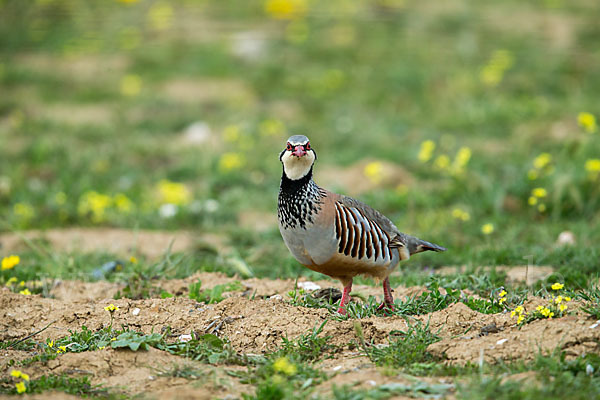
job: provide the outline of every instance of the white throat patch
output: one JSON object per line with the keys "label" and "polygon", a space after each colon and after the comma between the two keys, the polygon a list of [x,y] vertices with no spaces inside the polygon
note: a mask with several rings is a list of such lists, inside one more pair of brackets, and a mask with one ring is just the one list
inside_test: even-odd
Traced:
{"label": "white throat patch", "polygon": [[290,151],[286,151],[282,156],[281,160],[283,164],[285,173],[288,178],[292,180],[297,180],[302,178],[307,175],[315,160],[315,155],[313,151],[309,150],[305,156],[299,158],[293,155],[292,155]]}

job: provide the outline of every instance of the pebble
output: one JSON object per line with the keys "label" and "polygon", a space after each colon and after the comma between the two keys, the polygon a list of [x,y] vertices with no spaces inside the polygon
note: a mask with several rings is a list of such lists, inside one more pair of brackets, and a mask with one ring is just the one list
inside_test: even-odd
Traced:
{"label": "pebble", "polygon": [[191,340],[192,340],[192,336],[189,334],[183,334],[179,336],[177,340],[181,342],[187,342]]}
{"label": "pebble", "polygon": [[141,310],[139,308],[135,308],[132,310],[132,314],[135,316],[139,315],[139,314]]}
{"label": "pebble", "polygon": [[309,281],[305,281],[307,282],[298,282],[297,286],[300,288],[305,290],[306,291],[312,291],[321,289],[321,286],[318,285],[313,282]]}
{"label": "pebble", "polygon": [[498,340],[496,344],[499,345],[501,345],[509,340],[510,339],[503,338],[505,339],[502,339]]}
{"label": "pebble", "polygon": [[342,369],[342,366],[336,366],[331,369],[334,371],[338,371]]}

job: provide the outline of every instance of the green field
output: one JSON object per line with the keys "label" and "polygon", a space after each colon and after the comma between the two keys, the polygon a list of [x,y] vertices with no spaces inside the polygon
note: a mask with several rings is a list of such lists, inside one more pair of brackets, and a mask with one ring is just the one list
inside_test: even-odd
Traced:
{"label": "green field", "polygon": [[[185,278],[199,271],[217,271],[246,278],[324,278],[300,266],[285,248],[275,221],[281,165],[277,158],[289,135],[306,134],[318,155],[314,180],[331,190],[352,195],[385,213],[401,230],[449,248],[446,253],[417,255],[392,275],[393,286],[435,284],[452,289],[467,289],[485,298],[497,296],[500,287],[508,288],[511,311],[529,295],[547,297],[550,284],[562,281],[570,295],[591,303],[590,318],[600,318],[598,282],[600,271],[600,7],[593,0],[467,1],[422,2],[409,0],[335,1],[283,0],[252,1],[132,0],[0,0],[0,234],[68,227],[111,227],[135,230],[187,230],[199,236],[213,234],[222,238],[227,254],[198,240],[192,250],[172,255],[177,262],[159,262],[132,252],[124,274],[107,279],[130,283],[146,277]],[[599,359],[566,360],[559,354],[529,364],[509,365],[485,370],[426,371],[424,375],[466,376],[473,380],[453,395],[462,398],[560,398],[567,393],[590,399],[600,393]],[[0,271],[0,282],[82,277],[93,281],[92,270],[118,257],[111,253],[55,250],[42,243],[30,243],[19,251],[20,265]],[[274,359],[285,353],[298,363],[303,379],[322,380],[312,358],[291,357],[291,347],[256,364],[248,384],[256,386],[257,398],[278,398],[277,384],[266,380]],[[500,266],[529,265],[552,267],[553,273],[532,285],[510,283]],[[501,379],[501,373],[532,370],[549,386],[524,388]],[[395,391],[337,388],[337,399],[388,398]],[[435,271],[444,266],[464,266],[463,272],[440,275]],[[0,247],[0,258],[14,254]],[[586,365],[595,365],[595,372],[586,375]],[[32,284],[27,287],[36,294],[43,290]],[[401,363],[425,363],[419,357]]]}

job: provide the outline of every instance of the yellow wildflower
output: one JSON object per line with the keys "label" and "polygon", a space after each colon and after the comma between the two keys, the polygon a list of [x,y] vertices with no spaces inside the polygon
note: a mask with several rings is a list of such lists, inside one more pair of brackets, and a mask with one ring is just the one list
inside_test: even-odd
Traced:
{"label": "yellow wildflower", "polygon": [[525,317],[525,315],[519,315],[518,320],[517,318],[517,323],[520,324],[522,323]]}
{"label": "yellow wildflower", "polygon": [[511,317],[515,317],[516,313],[514,310],[512,311],[511,312]]}
{"label": "yellow wildflower", "polygon": [[537,307],[536,310],[541,311],[544,309],[544,306],[541,305]]}
{"label": "yellow wildflower", "polygon": [[499,304],[502,305],[506,300],[506,298],[505,297],[501,297],[499,300]]}
{"label": "yellow wildflower", "polygon": [[130,262],[133,264],[137,264],[138,262],[137,258],[135,256],[131,256],[130,258]]}
{"label": "yellow wildflower", "polygon": [[112,313],[119,310],[119,307],[111,303],[109,306],[104,307],[105,310],[111,313]]}
{"label": "yellow wildflower", "polygon": [[242,154],[238,153],[229,152],[222,155],[219,161],[219,168],[223,171],[227,172],[232,170],[239,169],[244,166],[244,160]]}
{"label": "yellow wildflower", "polygon": [[559,308],[561,312],[565,311],[568,307],[567,305],[563,304],[562,303],[559,307]]}
{"label": "yellow wildflower", "polygon": [[26,387],[24,383],[25,382],[19,382],[15,384],[16,390],[17,388],[17,393],[20,394],[24,393],[26,391]]}
{"label": "yellow wildflower", "polygon": [[541,311],[540,311],[543,316],[548,317],[549,313],[550,315],[550,311],[547,307],[543,307]]}
{"label": "yellow wildflower", "polygon": [[21,281],[19,284],[19,286],[24,287],[25,285],[25,281]]}
{"label": "yellow wildflower", "polygon": [[539,176],[538,171],[534,169],[530,169],[532,170],[529,170],[527,175],[529,180],[536,180]]}
{"label": "yellow wildflower", "polygon": [[528,204],[531,206],[533,206],[537,204],[538,200],[536,197],[532,196],[530,196],[528,200]]}
{"label": "yellow wildflower", "polygon": [[559,290],[563,288],[564,288],[564,284],[557,282],[555,283],[551,286],[552,290]]}
{"label": "yellow wildflower", "polygon": [[66,351],[66,346],[59,346],[57,351],[55,352],[58,354],[65,353]]}
{"label": "yellow wildflower", "polygon": [[22,290],[19,293],[23,295],[29,295],[33,294],[28,290],[30,289],[26,288]]}
{"label": "yellow wildflower", "polygon": [[585,164],[585,168],[588,173],[593,177],[599,176],[600,172],[600,159],[588,159]]}
{"label": "yellow wildflower", "polygon": [[491,223],[487,223],[481,226],[481,232],[486,235],[493,233],[494,229],[494,225]]}
{"label": "yellow wildflower", "polygon": [[137,96],[141,92],[142,86],[142,82],[141,78],[137,75],[133,74],[128,74],[123,76],[120,83],[120,90],[122,95],[128,97],[133,97]]}
{"label": "yellow wildflower", "polygon": [[277,119],[266,119],[259,124],[259,129],[261,136],[266,137],[272,136],[275,137],[280,136],[285,134],[286,128],[283,122]]}
{"label": "yellow wildflower", "polygon": [[306,14],[307,8],[307,4],[306,0],[267,0],[264,7],[267,14],[276,19],[291,19],[301,17]]}
{"label": "yellow wildflower", "polygon": [[587,133],[595,133],[597,130],[597,124],[596,119],[594,115],[588,112],[580,112],[577,118],[579,126],[583,128]]}
{"label": "yellow wildflower", "polygon": [[126,214],[130,213],[133,209],[134,207],[134,203],[124,194],[119,193],[114,196],[113,201],[114,205],[116,206],[117,210],[125,214]]}
{"label": "yellow wildflower", "polygon": [[456,219],[466,221],[470,219],[470,215],[465,211],[459,208],[456,208],[452,210],[452,216]]}
{"label": "yellow wildflower", "polygon": [[156,186],[156,189],[158,193],[158,199],[159,203],[164,204],[185,205],[191,202],[192,198],[191,191],[182,183],[172,182],[166,179],[162,179]]}
{"label": "yellow wildflower", "polygon": [[541,153],[540,155],[535,158],[533,163],[535,168],[538,169],[542,169],[548,165],[552,160],[552,156],[548,153]]}
{"label": "yellow wildflower", "polygon": [[[1,264],[1,270],[6,270],[14,268],[14,267],[20,263],[20,257],[16,255],[11,255],[3,258]],[[16,277],[15,280],[16,282]]]}
{"label": "yellow wildflower", "polygon": [[441,170],[447,169],[450,165],[450,158],[446,155],[440,155],[435,159],[434,163],[435,167]]}
{"label": "yellow wildflower", "polygon": [[563,297],[559,295],[559,296],[554,299],[554,301],[556,304],[560,304],[563,300]]}
{"label": "yellow wildflower", "polygon": [[54,346],[54,343],[52,339],[48,344],[48,347],[51,348]]}
{"label": "yellow wildflower", "polygon": [[22,373],[20,370],[12,370],[10,374],[12,377],[16,378],[20,378]]}
{"label": "yellow wildflower", "polygon": [[275,361],[273,365],[273,369],[277,372],[281,372],[289,376],[293,375],[297,372],[297,368],[295,364],[291,363],[290,362],[287,357],[281,357]]}
{"label": "yellow wildflower", "polygon": [[17,282],[17,278],[13,276],[14,277],[9,278],[6,283],[5,285],[7,286],[11,286],[13,284]]}
{"label": "yellow wildflower", "polygon": [[425,140],[427,141],[422,142],[418,156],[419,161],[423,162],[424,163],[430,160],[434,151],[436,146],[434,141],[430,140]]}
{"label": "yellow wildflower", "polygon": [[172,21],[174,16],[173,8],[169,3],[162,1],[158,1],[151,6],[148,12],[148,21],[152,28],[159,30],[164,30],[168,29],[172,25]]}
{"label": "yellow wildflower", "polygon": [[367,164],[364,168],[363,174],[372,182],[376,184],[380,183],[382,179],[383,165],[380,161],[375,161]]}
{"label": "yellow wildflower", "polygon": [[34,217],[35,213],[33,207],[28,204],[24,203],[16,203],[13,208],[14,214],[24,220],[28,220]]}
{"label": "yellow wildflower", "polygon": [[87,191],[80,197],[78,205],[78,213],[83,216],[90,214],[93,222],[101,222],[104,220],[106,209],[112,205],[112,199],[110,196],[99,193],[95,191]]}
{"label": "yellow wildflower", "polygon": [[571,300],[571,298],[567,296],[565,298],[564,296],[564,300],[567,302],[570,302]]}
{"label": "yellow wildflower", "polygon": [[510,51],[503,49],[495,51],[486,65],[480,70],[480,78],[481,82],[488,86],[493,87],[498,85],[501,81],[504,75],[505,71],[511,68],[514,62],[514,57]]}
{"label": "yellow wildflower", "polygon": [[547,192],[546,189],[537,187],[539,188],[534,188],[532,191],[532,196],[533,196],[537,198],[543,198],[547,196]]}
{"label": "yellow wildflower", "polygon": [[542,203],[538,205],[538,210],[541,214],[542,213],[546,211],[546,205]]}
{"label": "yellow wildflower", "polygon": [[554,312],[549,312],[548,315],[549,320],[550,319],[555,315]]}
{"label": "yellow wildflower", "polygon": [[499,294],[500,297],[503,297],[507,295],[507,292],[504,290],[502,290]]}
{"label": "yellow wildflower", "polygon": [[453,173],[461,173],[468,163],[471,157],[472,153],[471,149],[468,147],[461,147],[458,151],[453,164]]}
{"label": "yellow wildflower", "polygon": [[515,309],[515,312],[519,314],[523,313],[524,309],[524,307],[520,305],[521,306],[517,306]]}

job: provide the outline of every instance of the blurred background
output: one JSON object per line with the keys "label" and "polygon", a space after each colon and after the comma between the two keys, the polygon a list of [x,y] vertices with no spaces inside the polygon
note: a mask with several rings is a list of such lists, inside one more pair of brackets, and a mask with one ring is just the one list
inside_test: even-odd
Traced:
{"label": "blurred background", "polygon": [[448,0],[436,2],[405,0],[333,1],[289,0],[243,1],[89,0],[0,0],[0,232],[67,227],[104,227],[191,231],[198,237],[218,237],[216,249],[198,244],[192,256],[194,268],[273,277],[312,275],[292,259],[279,236],[276,217],[276,201],[281,171],[278,155],[290,134],[306,134],[319,156],[314,177],[321,186],[359,198],[388,215],[401,230],[449,247],[448,253],[416,256],[403,271],[452,265],[482,266],[535,264],[552,266],[570,284],[581,286],[600,271],[600,129],[600,8],[596,0]]}

